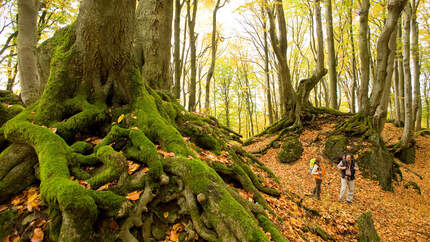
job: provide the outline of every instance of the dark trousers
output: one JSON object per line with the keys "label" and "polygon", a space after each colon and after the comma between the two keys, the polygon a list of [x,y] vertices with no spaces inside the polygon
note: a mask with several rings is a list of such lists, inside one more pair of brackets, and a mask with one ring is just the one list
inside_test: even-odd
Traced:
{"label": "dark trousers", "polygon": [[315,179],[315,186],[312,193],[317,196],[318,200],[320,200],[321,186],[322,180],[318,179]]}

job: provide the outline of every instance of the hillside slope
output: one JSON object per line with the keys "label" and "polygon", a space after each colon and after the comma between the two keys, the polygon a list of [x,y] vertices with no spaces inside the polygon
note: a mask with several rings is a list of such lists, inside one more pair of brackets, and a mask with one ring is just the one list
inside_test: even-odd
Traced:
{"label": "hillside slope", "polygon": [[[278,162],[277,153],[280,148],[272,148],[259,157],[280,179],[282,190],[288,190],[298,195],[297,199],[302,201],[304,205],[319,212],[321,216],[310,217],[306,216],[297,218],[284,213],[283,220],[288,221],[293,221],[297,219],[300,221],[298,226],[293,225],[293,229],[311,223],[317,224],[337,240],[358,240],[358,229],[354,224],[360,215],[368,209],[372,212],[375,226],[383,241],[430,241],[430,148],[430,136],[418,136],[417,141],[417,150],[416,163],[404,166],[420,174],[423,179],[402,168],[403,180],[399,182],[394,182],[394,193],[383,191],[376,181],[363,178],[359,171],[355,185],[355,193],[354,202],[350,205],[345,202],[341,203],[337,201],[340,188],[340,175],[334,163],[326,162],[326,175],[322,187],[321,203],[309,195],[313,189],[314,181],[309,172],[309,160],[317,154],[322,154],[326,137],[322,134],[333,129],[335,124],[326,120],[318,120],[316,129],[305,128],[299,138],[303,145],[304,151],[300,159],[292,164],[286,164]],[[388,143],[395,143],[401,136],[401,130],[388,123],[383,133],[384,140]],[[250,152],[262,150],[274,137],[259,138],[257,142],[244,148]],[[411,187],[405,189],[405,185],[410,181],[416,182],[421,190],[421,195]],[[296,236],[290,236],[288,232],[284,232],[286,236],[296,241],[303,239]],[[282,201],[271,201],[275,204]]]}

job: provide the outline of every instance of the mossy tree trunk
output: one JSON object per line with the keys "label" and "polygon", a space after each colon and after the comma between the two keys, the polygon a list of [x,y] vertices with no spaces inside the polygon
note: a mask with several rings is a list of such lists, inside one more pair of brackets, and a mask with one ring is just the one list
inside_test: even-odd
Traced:
{"label": "mossy tree trunk", "polygon": [[135,34],[136,38],[134,43],[136,47],[135,52],[137,54],[139,63],[142,68],[142,76],[149,84],[151,88],[158,89],[169,90],[171,85],[170,63],[171,57],[170,47],[171,45],[173,10],[173,2],[170,0],[139,0],[138,6],[136,12],[136,29]]}
{"label": "mossy tree trunk", "polygon": [[[22,174],[32,173],[32,165],[37,159],[40,170],[40,188],[42,199],[49,208],[51,217],[49,239],[55,241],[77,241],[100,240],[108,229],[100,229],[95,226],[108,218],[121,218],[119,238],[124,241],[152,240],[160,218],[156,216],[168,204],[178,207],[177,215],[188,220],[187,231],[189,236],[196,233],[202,238],[209,241],[270,241],[264,232],[270,232],[273,240],[284,241],[283,237],[269,219],[265,210],[272,211],[259,191],[276,196],[281,194],[274,189],[266,187],[248,166],[256,160],[240,148],[229,147],[223,139],[237,137],[212,119],[200,117],[183,109],[170,96],[154,91],[141,77],[133,56],[136,0],[84,0],[81,4],[76,24],[55,34],[52,40],[53,51],[50,74],[46,88],[41,99],[27,108],[0,127],[0,138],[5,138],[9,146],[0,155],[0,182],[0,190],[3,198],[4,184],[22,183],[22,176],[11,177],[12,171]],[[231,166],[209,159],[202,161],[195,152],[197,145],[217,153],[227,149]],[[219,174],[229,176],[248,192],[252,192],[255,203],[243,198],[236,191],[226,184]],[[131,176],[127,174],[127,160],[131,160],[149,168],[148,173],[140,172]],[[134,205],[126,200],[124,195],[134,190],[144,190],[143,194]],[[164,151],[174,153],[174,157],[164,159],[158,154],[156,145]],[[86,138],[95,136],[104,138],[94,146],[85,142]],[[110,182],[117,183],[107,191],[96,191],[104,184]],[[77,181],[70,180],[71,176],[90,184],[90,189],[83,188]],[[28,150],[23,152],[29,159],[16,158],[15,154],[18,149]],[[84,167],[96,167],[93,172],[86,172]],[[192,139],[188,144],[180,132]],[[16,167],[23,167],[22,172]]]}

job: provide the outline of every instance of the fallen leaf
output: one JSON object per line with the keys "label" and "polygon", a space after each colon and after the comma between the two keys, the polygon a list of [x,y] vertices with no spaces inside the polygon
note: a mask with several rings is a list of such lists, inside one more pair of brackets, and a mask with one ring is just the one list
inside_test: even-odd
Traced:
{"label": "fallen leaf", "polygon": [[145,173],[146,173],[150,170],[149,169],[148,167],[144,167],[144,169],[143,167],[141,171]]}
{"label": "fallen leaf", "polygon": [[131,175],[137,170],[139,169],[141,165],[137,163],[135,163],[131,161],[127,161],[128,169],[128,174]]}
{"label": "fallen leaf", "polygon": [[135,130],[139,130],[139,128],[137,127],[133,127],[130,129]]}
{"label": "fallen leaf", "polygon": [[168,212],[164,212],[163,215],[164,218],[167,219],[169,215],[169,213]]}
{"label": "fallen leaf", "polygon": [[125,116],[124,114],[121,114],[118,119],[117,122],[118,124],[121,123],[122,119],[123,120]]}
{"label": "fallen leaf", "polygon": [[4,210],[8,209],[8,206],[6,205],[0,205],[0,212],[4,211]]}
{"label": "fallen leaf", "polygon": [[31,237],[31,242],[42,242],[44,237],[44,233],[41,228],[35,228],[33,234],[32,239]]}
{"label": "fallen leaf", "polygon": [[108,189],[111,184],[112,183],[108,183],[106,184],[105,184],[101,186],[96,190],[98,191],[103,191]]}
{"label": "fallen leaf", "polygon": [[82,180],[78,182],[80,183],[79,184],[83,187],[88,190],[92,189],[91,188],[90,184],[88,184],[88,182]]}
{"label": "fallen leaf", "polygon": [[50,128],[50,130],[54,133],[56,133],[57,129],[58,128]]}
{"label": "fallen leaf", "polygon": [[135,201],[139,199],[140,195],[143,191],[133,191],[135,192],[128,193],[128,196],[127,194],[126,199],[133,201]]}

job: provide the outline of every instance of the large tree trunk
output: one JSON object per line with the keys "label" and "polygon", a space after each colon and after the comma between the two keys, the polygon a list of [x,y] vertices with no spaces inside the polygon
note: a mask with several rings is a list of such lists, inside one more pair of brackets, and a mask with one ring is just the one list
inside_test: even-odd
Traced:
{"label": "large tree trunk", "polygon": [[326,0],[326,29],[327,36],[328,58],[328,70],[329,78],[330,100],[330,107],[334,109],[338,109],[337,86],[337,80],[336,63],[336,59],[334,43],[333,27],[332,6],[331,0]]}
{"label": "large tree trunk", "polygon": [[171,41],[172,29],[173,7],[173,0],[140,0],[136,12],[136,38],[135,43],[137,50],[136,50],[139,61],[143,59],[142,68],[142,75],[147,81],[152,88],[157,89],[169,90],[171,81],[170,65],[171,55]]}
{"label": "large tree trunk", "polygon": [[196,105],[196,64],[197,66],[196,59],[196,40],[197,36],[195,32],[195,28],[196,20],[198,5],[198,0],[187,0],[187,11],[189,16],[188,18],[189,34],[190,56],[190,67],[191,71],[190,76],[190,82],[188,107],[188,111],[195,111]]}
{"label": "large tree trunk", "polygon": [[18,25],[18,38],[17,42],[18,64],[19,73],[21,88],[21,93],[22,99],[25,105],[30,105],[39,99],[40,95],[40,83],[37,66],[36,46],[37,44],[37,20],[40,1],[38,0],[18,0],[18,12],[19,16]]}
{"label": "large tree trunk", "polygon": [[[259,190],[279,197],[279,192],[263,185],[244,161],[250,162],[243,151],[230,149],[221,138],[228,135],[211,119],[207,119],[186,111],[167,95],[149,88],[133,59],[133,47],[136,0],[82,0],[76,24],[64,31],[54,34],[55,51],[52,61],[51,72],[46,89],[41,99],[4,124],[0,130],[6,139],[13,144],[1,153],[0,157],[16,157],[18,144],[29,151],[28,157],[33,157],[35,151],[39,165],[41,197],[51,213],[49,241],[101,241],[111,235],[108,221],[116,220],[120,224],[119,237],[122,241],[153,241],[152,218],[157,219],[163,208],[174,206],[169,214],[181,211],[171,225],[187,221],[187,232],[206,241],[269,241],[265,233],[270,232],[272,240],[286,241],[266,214],[265,209],[274,214]],[[201,161],[192,149],[194,145],[217,152],[224,150],[229,152],[232,165],[228,167],[220,163]],[[255,203],[244,199],[233,189],[224,182],[219,173],[231,177],[252,196]],[[128,175],[127,161],[135,161],[149,170]],[[137,190],[144,191],[134,205],[125,198],[125,194]],[[24,171],[32,170],[32,162],[17,164],[25,167]],[[168,153],[170,157],[162,158],[155,146]],[[101,186],[113,182],[108,191],[98,190]],[[24,180],[18,177],[13,184],[23,185]],[[0,173],[0,188],[4,185],[4,174]],[[185,141],[181,133],[192,139],[192,144]],[[88,138],[97,138],[97,144],[88,143]],[[10,159],[0,161],[2,169]],[[89,183],[85,189],[78,181]],[[93,167],[89,173],[83,169]]]}
{"label": "large tree trunk", "polygon": [[359,101],[359,112],[363,113],[364,116],[366,116],[368,112],[369,102],[368,94],[370,73],[370,61],[369,48],[368,44],[369,42],[368,38],[369,32],[368,18],[369,10],[370,5],[369,0],[362,0],[360,10],[360,19],[359,42],[359,51],[361,64],[360,69],[360,78],[361,84],[360,83]]}

